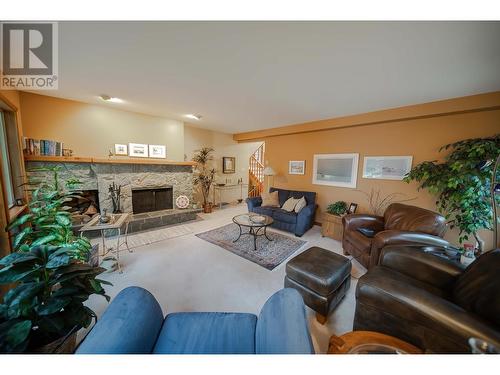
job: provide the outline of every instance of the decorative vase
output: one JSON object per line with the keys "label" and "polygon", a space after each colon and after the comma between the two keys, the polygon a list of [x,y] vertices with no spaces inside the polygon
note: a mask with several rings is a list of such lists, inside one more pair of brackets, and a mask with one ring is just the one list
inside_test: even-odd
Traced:
{"label": "decorative vase", "polygon": [[103,209],[103,214],[101,214],[99,220],[101,224],[104,224],[109,223],[111,218],[110,217],[107,213],[107,209]]}
{"label": "decorative vase", "polygon": [[212,213],[212,203],[207,203],[203,205],[203,212],[206,213]]}

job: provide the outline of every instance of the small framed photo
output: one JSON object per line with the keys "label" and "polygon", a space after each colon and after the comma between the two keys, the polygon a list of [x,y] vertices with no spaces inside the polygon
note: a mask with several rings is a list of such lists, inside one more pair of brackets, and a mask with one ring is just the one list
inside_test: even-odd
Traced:
{"label": "small framed photo", "polygon": [[289,161],[289,174],[294,175],[304,175],[305,173],[305,162],[304,160],[302,161]]}
{"label": "small framed photo", "polygon": [[126,144],[115,144],[115,155],[120,156],[127,156],[128,154],[128,148]]}
{"label": "small framed photo", "polygon": [[350,214],[354,214],[356,212],[358,205],[357,203],[350,203],[347,213]]}
{"label": "small framed photo", "polygon": [[164,145],[149,145],[149,157],[152,158],[166,158],[166,146]]}
{"label": "small framed photo", "polygon": [[235,173],[235,166],[236,168],[235,162],[236,158],[234,157],[223,157],[223,173],[226,174],[230,174]]}
{"label": "small framed photo", "polygon": [[148,145],[146,144],[141,144],[129,143],[129,156],[134,157],[142,157],[147,158],[148,156]]}

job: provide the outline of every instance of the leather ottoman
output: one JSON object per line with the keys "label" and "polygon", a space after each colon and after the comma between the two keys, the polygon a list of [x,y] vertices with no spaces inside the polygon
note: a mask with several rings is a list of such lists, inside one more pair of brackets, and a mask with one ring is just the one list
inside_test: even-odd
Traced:
{"label": "leather ottoman", "polygon": [[290,260],[286,266],[286,274],[284,282],[285,287],[296,289],[302,296],[306,305],[316,311],[317,320],[323,325],[326,321],[328,316],[336,307],[345,295],[350,286],[351,261],[347,258],[325,249],[318,247],[312,247]]}

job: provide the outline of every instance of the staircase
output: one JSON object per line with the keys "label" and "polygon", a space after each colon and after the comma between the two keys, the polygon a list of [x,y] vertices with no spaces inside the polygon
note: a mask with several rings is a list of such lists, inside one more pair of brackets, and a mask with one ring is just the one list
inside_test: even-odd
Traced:
{"label": "staircase", "polygon": [[249,157],[249,188],[248,197],[255,197],[260,196],[263,190],[264,184],[264,152],[264,148],[265,144],[264,143]]}

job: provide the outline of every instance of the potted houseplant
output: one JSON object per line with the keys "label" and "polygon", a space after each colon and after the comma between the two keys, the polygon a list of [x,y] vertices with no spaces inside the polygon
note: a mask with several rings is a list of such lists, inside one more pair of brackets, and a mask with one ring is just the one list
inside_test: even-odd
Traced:
{"label": "potted houseplant", "polygon": [[201,149],[196,151],[194,155],[192,160],[196,162],[193,182],[195,186],[197,186],[202,196],[203,200],[203,212],[208,213],[212,212],[212,204],[208,201],[211,186],[213,184],[216,172],[216,169],[210,167],[210,163],[213,159],[213,155],[214,149],[209,147],[204,147]]}
{"label": "potted houseplant", "polygon": [[[436,203],[438,210],[444,214],[451,228],[457,228],[459,232],[459,239],[460,245],[471,236],[475,238],[479,252],[484,251],[484,241],[478,236],[478,231],[482,229],[491,230],[493,226],[492,203],[490,198],[494,160],[498,158],[500,151],[500,135],[484,138],[468,139],[443,146],[439,151],[452,151],[445,157],[443,162],[433,161],[425,161],[414,167],[403,179],[407,182],[415,181],[419,183],[419,189],[426,189],[437,198]],[[500,200],[497,194],[497,205]]]}
{"label": "potted houseplant", "polygon": [[87,237],[77,237],[73,232],[71,214],[65,203],[78,195],[77,186],[79,181],[72,179],[66,181],[64,190],[61,186],[58,175],[59,167],[52,168],[40,168],[33,171],[47,171],[52,172],[54,178],[50,181],[45,180],[39,181],[31,180],[28,185],[33,186],[27,213],[19,217],[7,226],[8,232],[15,229],[19,231],[14,235],[13,246],[14,250],[27,251],[39,245],[49,245],[65,247],[73,250],[72,257],[81,261],[87,261],[90,257],[91,245]]}
{"label": "potted houseplant", "polygon": [[327,208],[327,213],[338,216],[340,216],[346,213],[347,211],[347,203],[343,201],[337,201],[337,202],[330,204]]}
{"label": "potted houseplant", "polygon": [[0,260],[0,284],[16,284],[4,296],[0,308],[0,352],[7,353],[70,353],[74,351],[76,340],[76,333],[79,329],[89,326],[97,315],[83,303],[93,294],[103,295],[109,302],[109,298],[105,293],[102,284],[111,284],[95,277],[105,270],[78,261],[79,249],[41,245],[31,247],[24,251],[18,251],[6,256]]}

